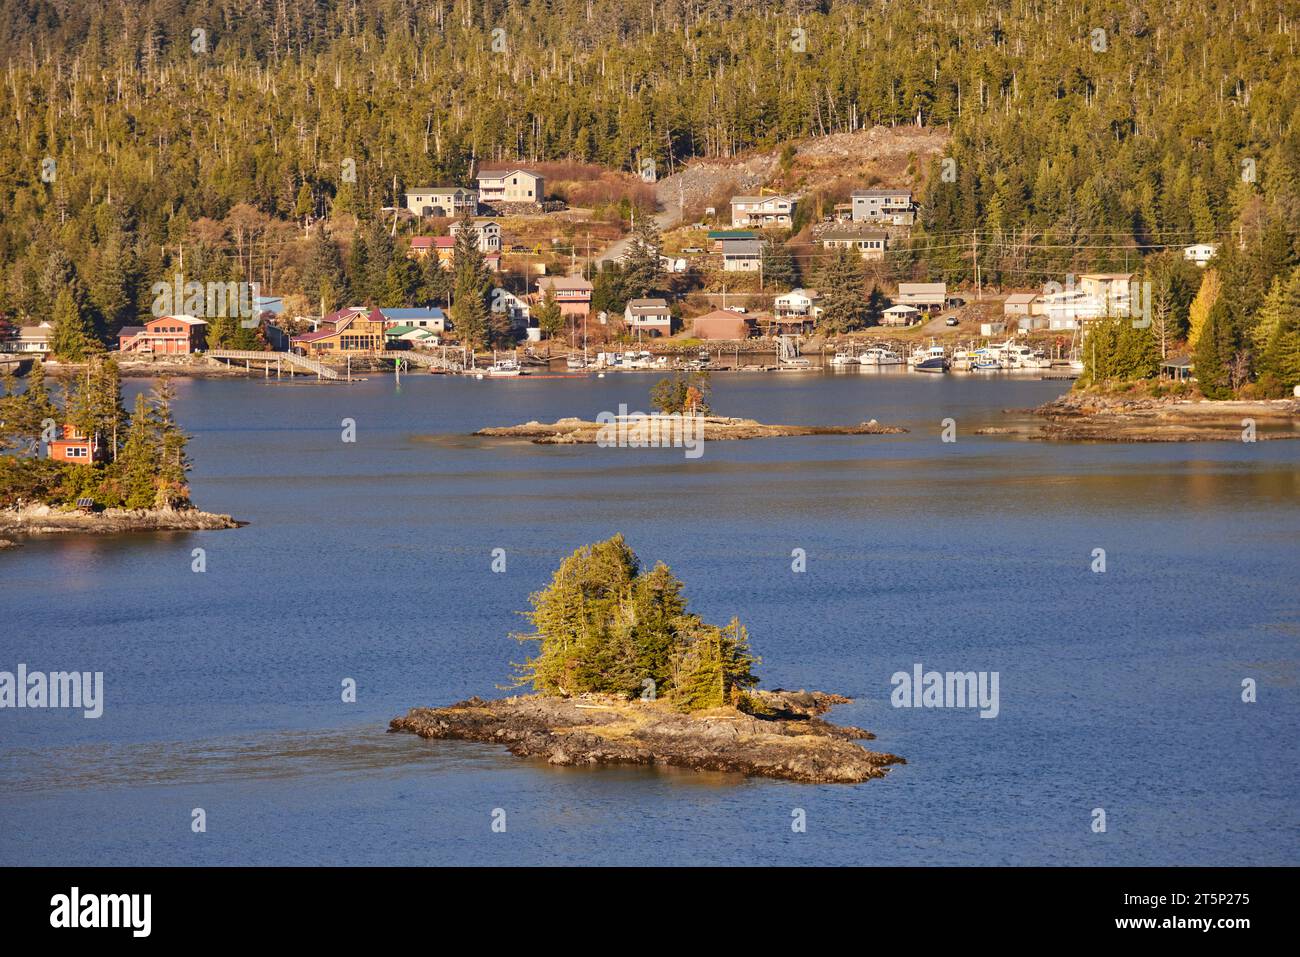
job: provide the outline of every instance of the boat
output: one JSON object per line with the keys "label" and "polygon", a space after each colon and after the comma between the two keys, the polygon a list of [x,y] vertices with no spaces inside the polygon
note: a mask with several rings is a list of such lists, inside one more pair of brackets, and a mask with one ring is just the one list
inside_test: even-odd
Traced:
{"label": "boat", "polygon": [[935,372],[946,372],[950,365],[942,346],[933,344],[925,349],[914,352],[911,357],[910,362],[914,371]]}
{"label": "boat", "polygon": [[905,361],[902,356],[883,346],[875,346],[868,349],[859,356],[857,360],[861,365],[880,366],[902,365]]}
{"label": "boat", "polygon": [[492,365],[484,374],[488,377],[496,378],[501,377],[516,377],[525,374],[515,359],[506,358],[495,360]]}
{"label": "boat", "polygon": [[980,372],[995,371],[1001,371],[1004,367],[1002,362],[998,359],[992,356],[982,356],[971,360],[969,367],[970,371]]}
{"label": "boat", "polygon": [[832,367],[845,367],[858,364],[859,360],[850,352],[837,351],[829,362]]}
{"label": "boat", "polygon": [[570,356],[566,360],[566,367],[570,370],[585,370],[589,366],[586,357]]}

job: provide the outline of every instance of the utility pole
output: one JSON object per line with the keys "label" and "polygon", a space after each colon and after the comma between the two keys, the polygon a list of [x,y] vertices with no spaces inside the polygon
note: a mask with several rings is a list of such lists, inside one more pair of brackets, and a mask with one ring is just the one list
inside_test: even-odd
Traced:
{"label": "utility pole", "polygon": [[982,298],[982,290],[979,269],[977,245],[977,232],[974,228],[972,231],[972,254],[973,270],[977,292],[977,301]]}

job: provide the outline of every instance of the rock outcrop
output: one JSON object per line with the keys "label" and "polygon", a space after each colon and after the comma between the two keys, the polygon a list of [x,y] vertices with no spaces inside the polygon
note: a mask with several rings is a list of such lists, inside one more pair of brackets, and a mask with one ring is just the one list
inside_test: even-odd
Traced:
{"label": "rock outcrop", "polygon": [[570,698],[530,695],[487,701],[476,697],[442,708],[416,708],[390,722],[390,732],[409,732],[424,738],[465,740],[499,744],[517,756],[540,758],[554,765],[573,766],[608,764],[660,765],[815,783],[856,783],[883,776],[890,765],[907,763],[899,756],[869,751],[855,742],[875,738],[863,729],[833,725],[818,717],[835,704],[847,702],[847,698],[815,692],[776,691],[750,692],[766,716],[759,717],[728,707],[684,715],[662,701],[627,700],[604,696]]}

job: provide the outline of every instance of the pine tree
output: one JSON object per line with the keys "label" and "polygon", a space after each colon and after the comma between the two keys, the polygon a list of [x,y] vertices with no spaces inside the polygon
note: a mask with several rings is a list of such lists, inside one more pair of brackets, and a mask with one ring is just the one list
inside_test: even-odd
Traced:
{"label": "pine tree", "polygon": [[865,327],[869,317],[869,306],[864,296],[866,277],[863,261],[859,253],[850,249],[839,249],[831,256],[825,264],[818,280],[823,299],[823,313],[818,322],[818,330],[833,334],[853,331]]}
{"label": "pine tree", "polygon": [[102,346],[95,337],[91,323],[80,307],[71,288],[65,286],[56,296],[52,318],[53,331],[50,337],[50,349],[53,355],[64,361],[79,362],[93,352],[102,351]]}
{"label": "pine tree", "polygon": [[124,504],[128,508],[152,508],[157,498],[157,487],[155,479],[159,455],[159,447],[151,419],[149,406],[143,391],[137,397],[124,444],[117,465]]}
{"label": "pine tree", "polygon": [[1206,319],[1195,348],[1194,359],[1195,378],[1201,391],[1208,399],[1226,399],[1232,397],[1228,368],[1233,356],[1231,345],[1229,322],[1226,306],[1221,298],[1214,305]]}
{"label": "pine tree", "polygon": [[318,225],[310,242],[307,262],[302,276],[302,288],[314,308],[320,308],[322,316],[334,310],[341,303],[346,284],[340,253],[337,243],[328,235],[323,223]]}
{"label": "pine tree", "polygon": [[468,217],[464,217],[456,236],[453,258],[453,300],[451,311],[453,323],[463,342],[476,349],[490,347],[488,297],[491,287],[491,277],[486,268],[483,255],[479,248],[478,233]]}
{"label": "pine tree", "polygon": [[653,215],[647,214],[640,219],[631,239],[622,270],[624,287],[633,298],[644,297],[661,288],[664,273],[660,260],[663,242]]}
{"label": "pine tree", "polygon": [[187,437],[176,423],[170,407],[176,395],[170,379],[162,379],[152,390],[150,416],[150,423],[157,445],[156,485],[155,506],[171,508],[187,505],[189,500],[186,472],[192,467],[186,453]]}
{"label": "pine tree", "polygon": [[541,302],[534,311],[534,317],[544,338],[554,338],[563,331],[563,316],[561,308],[556,299],[554,289],[548,286],[543,295]]}

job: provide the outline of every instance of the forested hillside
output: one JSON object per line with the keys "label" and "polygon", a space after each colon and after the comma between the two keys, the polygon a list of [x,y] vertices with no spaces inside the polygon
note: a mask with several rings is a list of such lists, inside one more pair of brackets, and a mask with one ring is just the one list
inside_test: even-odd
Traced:
{"label": "forested hillside", "polygon": [[[1300,6],[1285,0],[1004,0],[767,3],[718,0],[579,0],[471,2],[464,0],[149,0],[139,3],[0,0],[4,138],[0,140],[0,265],[5,269],[7,313],[31,317],[54,309],[50,256],[61,247],[88,290],[98,287],[96,323],[108,329],[168,268],[179,239],[201,218],[224,221],[241,204],[276,223],[349,213],[364,219],[410,185],[464,181],[475,161],[572,159],[632,170],[647,155],[666,173],[695,156],[723,156],[796,138],[883,124],[941,125],[952,129],[949,167],[930,170],[915,254],[901,263],[913,276],[966,280],[977,253],[985,281],[1033,285],[1072,269],[1135,266],[1144,251],[1233,237],[1237,245],[1267,245],[1285,260],[1260,280],[1259,299],[1278,269],[1293,263],[1300,243],[1300,70],[1296,70]],[[237,276],[263,268],[253,261],[294,240],[261,224],[209,237]]]}

